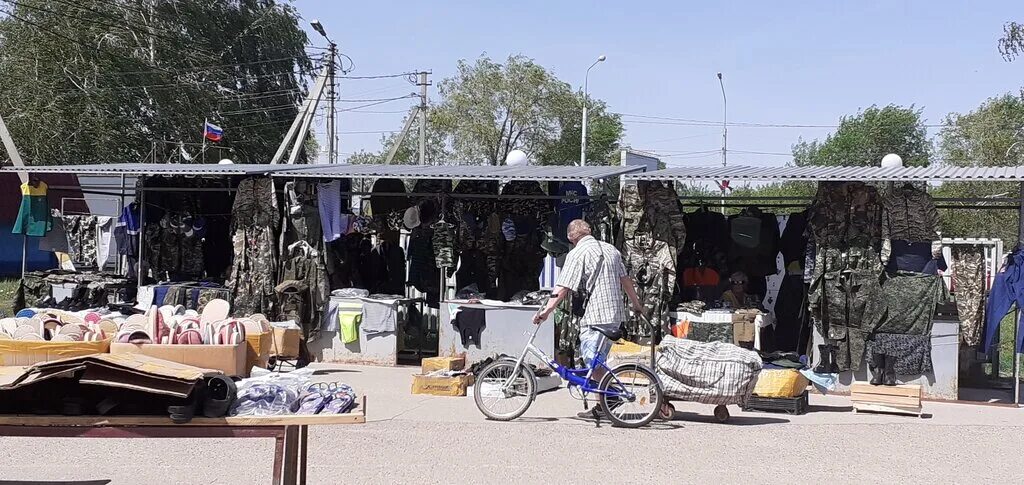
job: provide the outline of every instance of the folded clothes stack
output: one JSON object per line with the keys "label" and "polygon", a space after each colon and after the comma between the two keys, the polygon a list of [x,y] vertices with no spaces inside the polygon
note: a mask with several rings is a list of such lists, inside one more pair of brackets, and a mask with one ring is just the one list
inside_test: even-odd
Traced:
{"label": "folded clothes stack", "polygon": [[230,409],[230,416],[264,416],[298,414],[308,415],[319,414],[341,414],[350,412],[356,408],[356,394],[352,387],[341,383],[308,383],[313,374],[311,369],[303,369],[285,374],[273,373],[244,379],[238,383],[237,397]]}

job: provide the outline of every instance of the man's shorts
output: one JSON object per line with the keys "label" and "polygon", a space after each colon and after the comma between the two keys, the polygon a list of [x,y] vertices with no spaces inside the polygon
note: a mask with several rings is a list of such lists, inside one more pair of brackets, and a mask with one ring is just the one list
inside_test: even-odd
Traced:
{"label": "man's shorts", "polygon": [[593,360],[599,355],[603,358],[607,356],[612,344],[610,340],[598,331],[593,329],[589,326],[581,326],[580,331],[580,354],[588,368],[592,364]]}

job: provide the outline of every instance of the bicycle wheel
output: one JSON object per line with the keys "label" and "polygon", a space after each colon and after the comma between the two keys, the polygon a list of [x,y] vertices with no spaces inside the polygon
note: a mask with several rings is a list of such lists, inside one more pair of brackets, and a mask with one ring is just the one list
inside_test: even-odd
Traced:
{"label": "bicycle wheel", "polygon": [[[663,394],[658,379],[652,371],[638,364],[625,364],[617,367],[603,377],[599,388],[603,391],[600,398],[600,402],[603,412],[615,426],[634,428],[647,425],[660,413],[664,400]],[[627,399],[626,395],[633,396]]]}
{"label": "bicycle wheel", "polygon": [[490,419],[501,421],[510,421],[522,415],[532,403],[536,395],[536,382],[532,369],[525,363],[516,371],[516,361],[500,360],[491,363],[478,374],[474,387],[474,400],[481,412]]}

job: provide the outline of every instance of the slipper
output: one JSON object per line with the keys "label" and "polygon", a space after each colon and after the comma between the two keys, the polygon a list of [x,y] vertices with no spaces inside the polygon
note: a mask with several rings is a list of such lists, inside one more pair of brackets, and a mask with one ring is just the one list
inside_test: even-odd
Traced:
{"label": "slipper", "polygon": [[128,317],[122,325],[120,326],[120,330],[142,330],[146,327],[147,319],[146,315],[140,314],[136,314]]}
{"label": "slipper", "polygon": [[115,337],[115,341],[119,343],[148,344],[153,343],[153,339],[144,331],[138,330],[131,330],[127,331],[121,331]]}
{"label": "slipper", "polygon": [[343,385],[332,393],[332,398],[322,410],[319,414],[342,414],[346,413],[352,408],[355,401],[355,393],[350,387]]}
{"label": "slipper", "polygon": [[31,318],[35,316],[37,312],[31,309],[27,308],[21,310],[17,312],[15,316],[21,318]]}
{"label": "slipper", "polygon": [[200,320],[204,323],[211,323],[221,321],[227,319],[230,313],[230,305],[227,301],[220,299],[214,299],[206,304],[201,314]]}
{"label": "slipper", "polygon": [[0,332],[7,335],[12,336],[14,332],[19,325],[19,320],[15,318],[4,318],[0,320]]}
{"label": "slipper", "polygon": [[313,390],[306,393],[297,401],[294,414],[307,415],[319,414],[333,399],[332,394],[317,390]]}
{"label": "slipper", "polygon": [[30,335],[38,336],[37,340],[42,340],[42,336],[39,332],[39,324],[24,323],[18,326],[11,335],[15,340],[35,340],[23,338],[24,337]]}
{"label": "slipper", "polygon": [[204,345],[203,336],[199,329],[193,328],[177,327],[177,333],[172,339],[171,344],[182,345]]}
{"label": "slipper", "polygon": [[102,318],[98,313],[94,312],[88,312],[83,318],[84,322],[94,324],[99,322]]}
{"label": "slipper", "polygon": [[241,342],[245,341],[244,327],[238,320],[227,320],[215,326],[214,343],[218,345],[236,345]]}
{"label": "slipper", "polygon": [[101,320],[95,325],[97,329],[102,331],[104,334],[108,334],[112,335],[117,333],[119,327],[113,320],[105,319]]}
{"label": "slipper", "polygon": [[10,335],[9,334],[0,332],[0,340],[13,340],[13,337]]}

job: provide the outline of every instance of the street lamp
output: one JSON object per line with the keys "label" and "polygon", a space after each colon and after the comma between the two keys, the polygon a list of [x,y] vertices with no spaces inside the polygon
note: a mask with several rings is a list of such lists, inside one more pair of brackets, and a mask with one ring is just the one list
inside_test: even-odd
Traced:
{"label": "street lamp", "polygon": [[722,161],[723,167],[727,166],[727,101],[723,78],[723,74],[718,71],[717,76],[720,84],[723,100],[723,134],[722,157]]}
{"label": "street lamp", "polygon": [[586,166],[586,141],[587,129],[588,107],[588,81],[590,70],[596,66],[597,64],[606,60],[606,55],[600,55],[594,63],[590,65],[586,72],[584,86],[582,128],[581,141],[580,166]]}
{"label": "street lamp", "polygon": [[335,106],[336,91],[335,86],[335,62],[337,54],[337,46],[328,36],[323,26],[318,20],[314,19],[310,24],[313,29],[329,42],[328,76],[330,83],[330,88],[328,96],[329,108],[328,106],[327,134],[329,139],[328,148],[328,163],[333,164],[337,162],[336,113]]}

